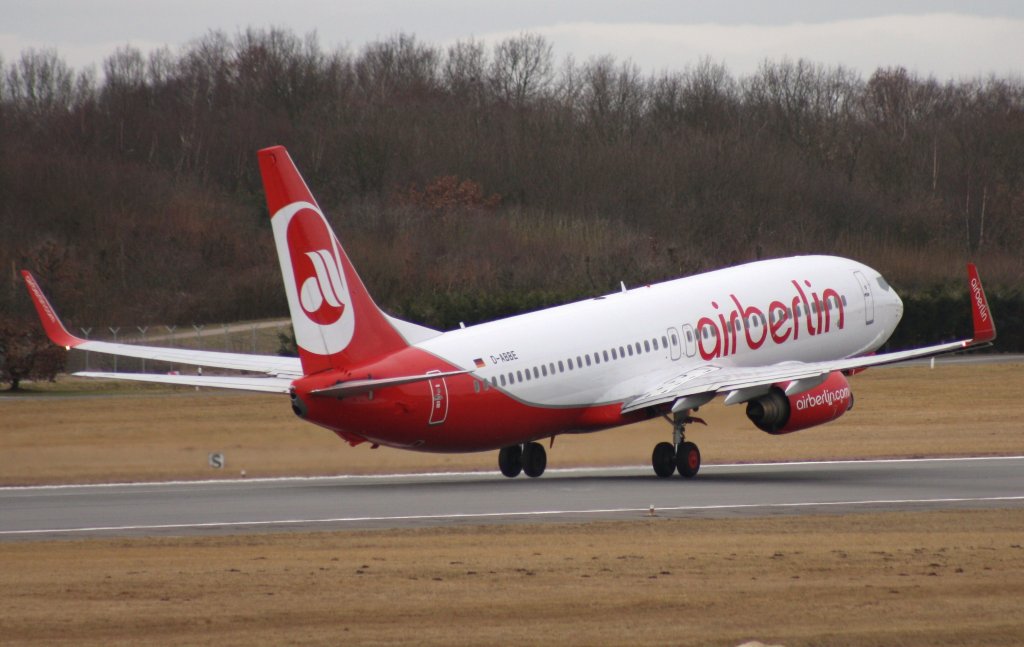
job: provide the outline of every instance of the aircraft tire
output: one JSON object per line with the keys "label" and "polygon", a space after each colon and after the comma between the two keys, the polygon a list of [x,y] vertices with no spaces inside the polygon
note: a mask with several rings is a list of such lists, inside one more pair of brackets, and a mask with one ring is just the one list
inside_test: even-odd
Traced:
{"label": "aircraft tire", "polygon": [[522,448],[518,445],[514,445],[502,448],[499,452],[499,467],[503,475],[510,478],[518,476],[522,470]]}
{"label": "aircraft tire", "polygon": [[701,463],[701,456],[698,448],[693,442],[684,442],[680,445],[676,455],[676,465],[680,475],[687,479],[692,478],[698,473]]}
{"label": "aircraft tire", "polygon": [[544,448],[540,443],[534,442],[530,442],[525,445],[522,455],[522,465],[524,473],[531,478],[539,477],[543,474],[546,468],[546,452]]}
{"label": "aircraft tire", "polygon": [[652,454],[652,464],[655,474],[660,478],[670,478],[676,470],[676,454],[674,446],[668,442],[661,442],[656,445]]}

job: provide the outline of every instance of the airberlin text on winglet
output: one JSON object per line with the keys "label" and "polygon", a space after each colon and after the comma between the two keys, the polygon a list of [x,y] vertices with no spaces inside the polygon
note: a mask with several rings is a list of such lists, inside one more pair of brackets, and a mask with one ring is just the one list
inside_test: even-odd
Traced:
{"label": "airberlin text on winglet", "polygon": [[979,279],[975,277],[972,277],[970,283],[972,295],[976,303],[980,319],[984,322],[987,322],[989,318],[988,307],[982,291]]}
{"label": "airberlin text on winglet", "polygon": [[[767,306],[768,316],[756,306],[744,307],[734,293],[729,296],[736,308],[728,313],[717,312],[717,321],[707,316],[700,318],[697,323],[697,334],[699,351],[704,361],[737,353],[738,340],[743,339],[748,349],[757,350],[770,338],[777,346],[798,339],[802,326],[810,336],[829,332],[832,328],[832,309],[836,309],[836,327],[841,330],[846,322],[842,298],[835,289],[827,288],[820,295],[812,290],[811,281],[803,280],[804,285],[810,292],[810,298],[797,280],[791,280],[795,293],[789,306],[775,299]],[[752,331],[750,322],[756,319],[762,324]],[[720,305],[713,300],[710,305],[717,311]],[[741,337],[737,334],[741,326],[745,334]],[[705,344],[715,340],[710,348]]]}

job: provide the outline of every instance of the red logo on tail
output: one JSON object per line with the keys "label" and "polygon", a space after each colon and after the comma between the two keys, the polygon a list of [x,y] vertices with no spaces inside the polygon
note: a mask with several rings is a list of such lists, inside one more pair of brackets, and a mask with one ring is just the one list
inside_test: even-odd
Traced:
{"label": "red logo on tail", "polygon": [[339,321],[346,306],[345,301],[348,294],[344,281],[344,275],[333,237],[320,216],[311,210],[304,209],[295,214],[288,226],[287,239],[292,264],[295,283],[302,309],[311,321],[321,325],[329,325]]}

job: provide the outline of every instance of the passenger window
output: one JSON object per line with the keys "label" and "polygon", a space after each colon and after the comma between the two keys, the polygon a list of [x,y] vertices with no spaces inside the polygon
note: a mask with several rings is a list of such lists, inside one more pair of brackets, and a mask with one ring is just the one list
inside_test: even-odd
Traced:
{"label": "passenger window", "polygon": [[609,360],[609,355],[607,350],[606,350],[601,354],[603,354],[603,358],[605,362],[608,362]]}
{"label": "passenger window", "polygon": [[544,365],[542,365],[541,368],[541,372],[543,377],[546,377],[548,374],[547,367]]}
{"label": "passenger window", "polygon": [[653,350],[658,350],[658,342],[657,338],[655,338],[652,340],[652,344]]}
{"label": "passenger window", "polygon": [[540,375],[540,373],[537,367],[533,367],[533,377],[537,379],[539,379]]}
{"label": "passenger window", "polygon": [[845,295],[842,295],[841,299],[842,301],[842,303],[845,307],[847,304],[847,299]]}
{"label": "passenger window", "polygon": [[516,373],[516,375],[517,381],[521,382],[523,381],[523,377],[522,372],[517,370]]}
{"label": "passenger window", "polygon": [[668,345],[668,340],[666,336],[662,336],[661,340],[662,346],[662,347],[667,349],[669,344]]}
{"label": "passenger window", "polygon": [[[564,368],[563,361],[559,359],[558,364],[558,370],[559,374],[564,372]],[[571,364],[571,360],[569,360],[570,362]]]}
{"label": "passenger window", "polygon": [[573,362],[573,361],[570,357],[567,361],[568,366],[568,370],[572,371],[574,367]]}
{"label": "passenger window", "polygon": [[690,330],[688,329],[687,328],[686,333],[687,342],[692,342],[693,340],[692,334]]}
{"label": "passenger window", "polygon": [[644,348],[645,352],[649,352],[651,351],[650,344],[649,340],[644,340]]}
{"label": "passenger window", "polygon": [[585,356],[586,358],[586,366],[588,366],[588,368],[591,364],[591,359],[589,354]]}
{"label": "passenger window", "polygon": [[[577,355],[576,361],[577,359],[577,367],[579,368],[583,368],[583,361],[581,357]],[[589,365],[589,360],[587,363],[588,367]]]}
{"label": "passenger window", "polygon": [[621,358],[625,358],[626,354],[624,348],[620,346],[618,349],[619,357]]}
{"label": "passenger window", "polygon": [[500,380],[500,384],[503,388],[506,384],[506,378],[504,375],[500,375],[499,378]]}
{"label": "passenger window", "polygon": [[612,360],[617,360],[618,358],[617,351],[614,347],[611,350],[611,356]]}
{"label": "passenger window", "polygon": [[642,352],[640,343],[636,341],[635,346],[636,352],[638,355]]}
{"label": "passenger window", "polygon": [[633,348],[631,345],[626,347],[628,352],[628,355],[631,356],[633,355]]}
{"label": "passenger window", "polygon": [[595,352],[593,355],[595,364],[599,364],[601,360],[599,352]]}

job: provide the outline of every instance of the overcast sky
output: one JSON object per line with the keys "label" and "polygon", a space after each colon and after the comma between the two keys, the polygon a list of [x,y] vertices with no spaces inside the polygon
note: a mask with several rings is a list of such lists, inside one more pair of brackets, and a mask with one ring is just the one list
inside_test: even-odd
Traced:
{"label": "overcast sky", "polygon": [[902,65],[915,72],[945,80],[987,75],[1020,76],[1024,70],[1024,0],[864,0],[860,1],[810,0],[663,0],[620,2],[601,0],[517,0],[513,2],[454,0],[177,0],[173,2],[136,0],[0,0],[0,55],[8,65],[26,48],[54,48],[73,67],[96,66],[117,47],[130,44],[145,51],[168,45],[173,51],[214,29],[233,34],[248,27],[284,27],[300,35],[315,31],[324,50],[345,47],[356,52],[366,43],[402,32],[415,34],[421,41],[441,45],[470,37],[490,42],[525,31],[543,34],[552,42],[560,59],[570,53],[579,61],[609,53],[620,60],[631,59],[646,72],[685,68],[706,56],[726,64],[735,75],[750,73],[765,59],[802,58],[831,65],[842,64],[868,75],[877,67]]}

